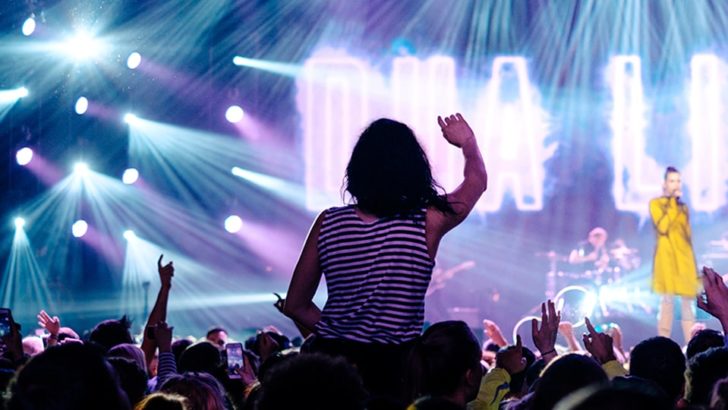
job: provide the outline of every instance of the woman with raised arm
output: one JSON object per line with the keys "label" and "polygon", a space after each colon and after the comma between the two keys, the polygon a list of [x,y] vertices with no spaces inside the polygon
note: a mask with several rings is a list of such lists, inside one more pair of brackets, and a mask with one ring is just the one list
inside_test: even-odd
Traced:
{"label": "woman with raised arm", "polygon": [[[401,373],[393,371],[403,359],[412,342],[421,334],[424,318],[424,300],[440,241],[445,234],[464,220],[486,189],[487,173],[473,132],[461,114],[437,119],[444,137],[450,144],[462,149],[465,161],[463,182],[452,192],[445,195],[438,194],[427,156],[410,128],[404,124],[388,119],[375,120],[361,135],[354,148],[346,170],[346,190],[352,195],[354,205],[325,209],[314,222],[294,271],[283,310],[299,326],[316,334],[313,349],[347,357],[357,365],[367,387],[372,394],[392,395],[401,385]],[[329,297],[322,311],[312,301],[323,274],[326,279]]]}

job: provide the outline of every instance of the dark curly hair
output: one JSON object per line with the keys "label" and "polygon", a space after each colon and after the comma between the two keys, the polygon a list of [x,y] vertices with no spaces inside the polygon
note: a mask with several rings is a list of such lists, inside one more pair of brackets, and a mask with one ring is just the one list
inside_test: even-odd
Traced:
{"label": "dark curly hair", "polygon": [[345,188],[352,196],[357,205],[364,210],[380,217],[384,217],[410,213],[424,207],[433,206],[444,213],[455,213],[445,195],[438,194],[437,189],[442,189],[433,178],[429,161],[426,154],[420,145],[411,129],[405,124],[389,119],[382,118],[371,123],[360,136],[354,148],[346,170]]}

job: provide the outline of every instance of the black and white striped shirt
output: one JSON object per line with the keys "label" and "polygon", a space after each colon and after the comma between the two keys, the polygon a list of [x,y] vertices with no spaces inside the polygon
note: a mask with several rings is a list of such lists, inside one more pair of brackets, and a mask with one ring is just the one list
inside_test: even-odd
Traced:
{"label": "black and white striped shirt", "polygon": [[326,209],[318,239],[318,250],[321,269],[326,279],[328,291],[328,299],[322,311],[321,320],[316,325],[317,334],[323,338],[344,339],[368,343],[398,344],[412,340],[421,333],[424,317],[424,297],[430,281],[434,264],[429,256],[425,236],[426,210],[421,210],[412,215],[382,218],[371,223],[364,222],[357,214],[354,206]]}

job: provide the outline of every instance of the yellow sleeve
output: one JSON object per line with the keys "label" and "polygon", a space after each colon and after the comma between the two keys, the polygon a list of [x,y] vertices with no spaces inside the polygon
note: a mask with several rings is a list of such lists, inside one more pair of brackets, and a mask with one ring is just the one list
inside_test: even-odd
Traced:
{"label": "yellow sleeve", "polygon": [[619,361],[615,360],[610,361],[605,363],[601,366],[605,372],[610,380],[620,376],[626,376],[627,372],[623,365]]}
{"label": "yellow sleeve", "polygon": [[501,402],[510,390],[510,384],[511,378],[508,372],[501,368],[494,368],[482,378],[478,394],[476,399],[467,405],[467,410],[498,410]]}
{"label": "yellow sleeve", "polygon": [[687,224],[686,222],[685,233],[686,231],[688,241],[692,244],[692,235],[691,228],[689,220],[689,211],[687,206],[686,205],[682,205],[682,207],[684,214],[685,212]]}
{"label": "yellow sleeve", "polygon": [[676,215],[677,211],[672,205],[671,201],[668,201],[666,208],[659,199],[650,200],[649,206],[650,214],[655,228],[660,235],[666,235],[672,222]]}

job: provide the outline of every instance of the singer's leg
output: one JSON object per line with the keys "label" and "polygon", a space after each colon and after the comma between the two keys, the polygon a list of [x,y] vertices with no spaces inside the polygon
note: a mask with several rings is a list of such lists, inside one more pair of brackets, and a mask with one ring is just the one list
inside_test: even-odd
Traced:
{"label": "singer's leg", "polygon": [[689,297],[681,297],[681,323],[686,344],[690,341],[690,333],[695,323],[694,299]]}
{"label": "singer's leg", "polygon": [[658,335],[670,338],[673,318],[673,303],[674,295],[662,295],[661,300],[660,306],[658,314]]}

